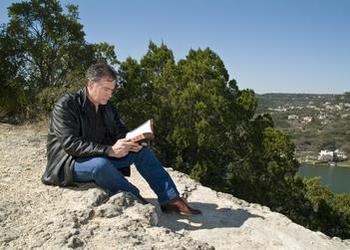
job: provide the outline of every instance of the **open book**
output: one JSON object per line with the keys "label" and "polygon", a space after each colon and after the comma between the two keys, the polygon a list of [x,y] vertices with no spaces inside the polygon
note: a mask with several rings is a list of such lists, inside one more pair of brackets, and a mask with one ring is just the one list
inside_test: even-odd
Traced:
{"label": "open book", "polygon": [[127,133],[125,138],[128,139],[129,139],[134,142],[141,143],[147,142],[153,139],[154,139],[153,122],[153,120],[149,120],[147,121],[138,127],[131,131]]}

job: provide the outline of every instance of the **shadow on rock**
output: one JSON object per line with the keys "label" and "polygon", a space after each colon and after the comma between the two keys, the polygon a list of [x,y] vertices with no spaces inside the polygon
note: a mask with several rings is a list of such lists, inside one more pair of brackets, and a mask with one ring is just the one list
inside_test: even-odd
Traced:
{"label": "shadow on rock", "polygon": [[70,186],[64,187],[67,189],[73,190],[80,191],[88,190],[92,188],[100,188],[93,182],[86,182],[84,183],[75,183],[75,185],[74,186]]}
{"label": "shadow on rock", "polygon": [[[174,213],[170,214],[165,214],[160,212],[160,218],[158,226],[168,228],[173,231],[178,231],[183,229],[188,230],[210,229],[215,228],[220,228],[239,227],[243,225],[245,221],[251,218],[258,218],[265,219],[262,216],[250,213],[246,210],[242,209],[222,208],[218,208],[217,204],[205,203],[193,202],[189,205],[201,210],[203,214],[202,215],[188,216],[184,216],[178,215]],[[153,204],[156,202],[152,202]]]}

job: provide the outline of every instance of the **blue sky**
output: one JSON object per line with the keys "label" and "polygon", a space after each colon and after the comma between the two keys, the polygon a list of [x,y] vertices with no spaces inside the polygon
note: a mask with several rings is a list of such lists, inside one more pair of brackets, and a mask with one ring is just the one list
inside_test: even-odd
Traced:
{"label": "blue sky", "polygon": [[[217,53],[224,62],[231,78],[236,79],[240,88],[249,88],[258,93],[280,92],[291,93],[342,93],[350,90],[350,0],[234,0],[180,0],[174,1],[146,0],[130,0],[126,1],[112,0],[89,1],[79,0],[61,0],[62,5],[69,3],[79,5],[80,21],[84,26],[87,41],[93,43],[104,41],[114,45],[120,61],[129,56],[139,59],[145,54],[150,40],[159,43],[164,42],[174,53],[176,60],[184,58],[190,49],[204,48],[209,47]],[[8,21],[6,8],[14,1],[0,0],[0,24]]]}

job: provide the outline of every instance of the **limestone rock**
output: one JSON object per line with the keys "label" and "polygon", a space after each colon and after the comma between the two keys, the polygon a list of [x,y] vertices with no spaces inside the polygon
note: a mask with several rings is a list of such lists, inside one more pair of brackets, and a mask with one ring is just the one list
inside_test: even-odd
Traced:
{"label": "limestone rock", "polygon": [[186,175],[171,169],[167,169],[177,185],[182,196],[186,198],[191,205],[202,210],[204,215],[188,217],[161,213],[155,195],[133,167],[130,181],[140,188],[142,194],[151,204],[143,205],[131,194],[122,192],[111,196],[91,183],[69,188],[63,188],[43,185],[40,179],[46,164],[45,151],[46,131],[39,131],[34,128],[13,126],[0,124],[0,151],[3,155],[0,159],[0,228],[0,249],[121,249],[264,249],[350,249],[350,242],[335,237],[331,238],[319,232],[314,232],[294,223],[285,216],[275,212],[271,212],[269,208],[256,204],[252,204],[228,194],[216,192],[192,180]]}

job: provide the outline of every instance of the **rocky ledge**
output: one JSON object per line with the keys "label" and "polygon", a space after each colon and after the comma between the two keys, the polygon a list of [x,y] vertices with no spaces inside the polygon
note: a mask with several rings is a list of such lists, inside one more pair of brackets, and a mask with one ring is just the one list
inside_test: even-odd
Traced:
{"label": "rocky ledge", "polygon": [[204,215],[188,217],[161,213],[154,194],[133,167],[131,181],[141,189],[143,194],[152,204],[142,205],[130,194],[121,192],[111,197],[91,183],[72,188],[62,188],[46,186],[39,181],[46,164],[45,151],[46,131],[30,126],[13,126],[0,123],[0,150],[2,154],[0,161],[1,170],[0,175],[0,249],[26,249],[30,248],[47,249],[66,249],[70,248],[87,249],[250,249],[350,249],[350,243],[337,238],[331,238],[319,232],[314,232],[294,223],[283,215],[273,212],[268,208],[257,204],[251,204],[227,194],[216,192],[199,184],[182,173],[167,169],[177,184],[182,196],[193,206],[202,210]]}

